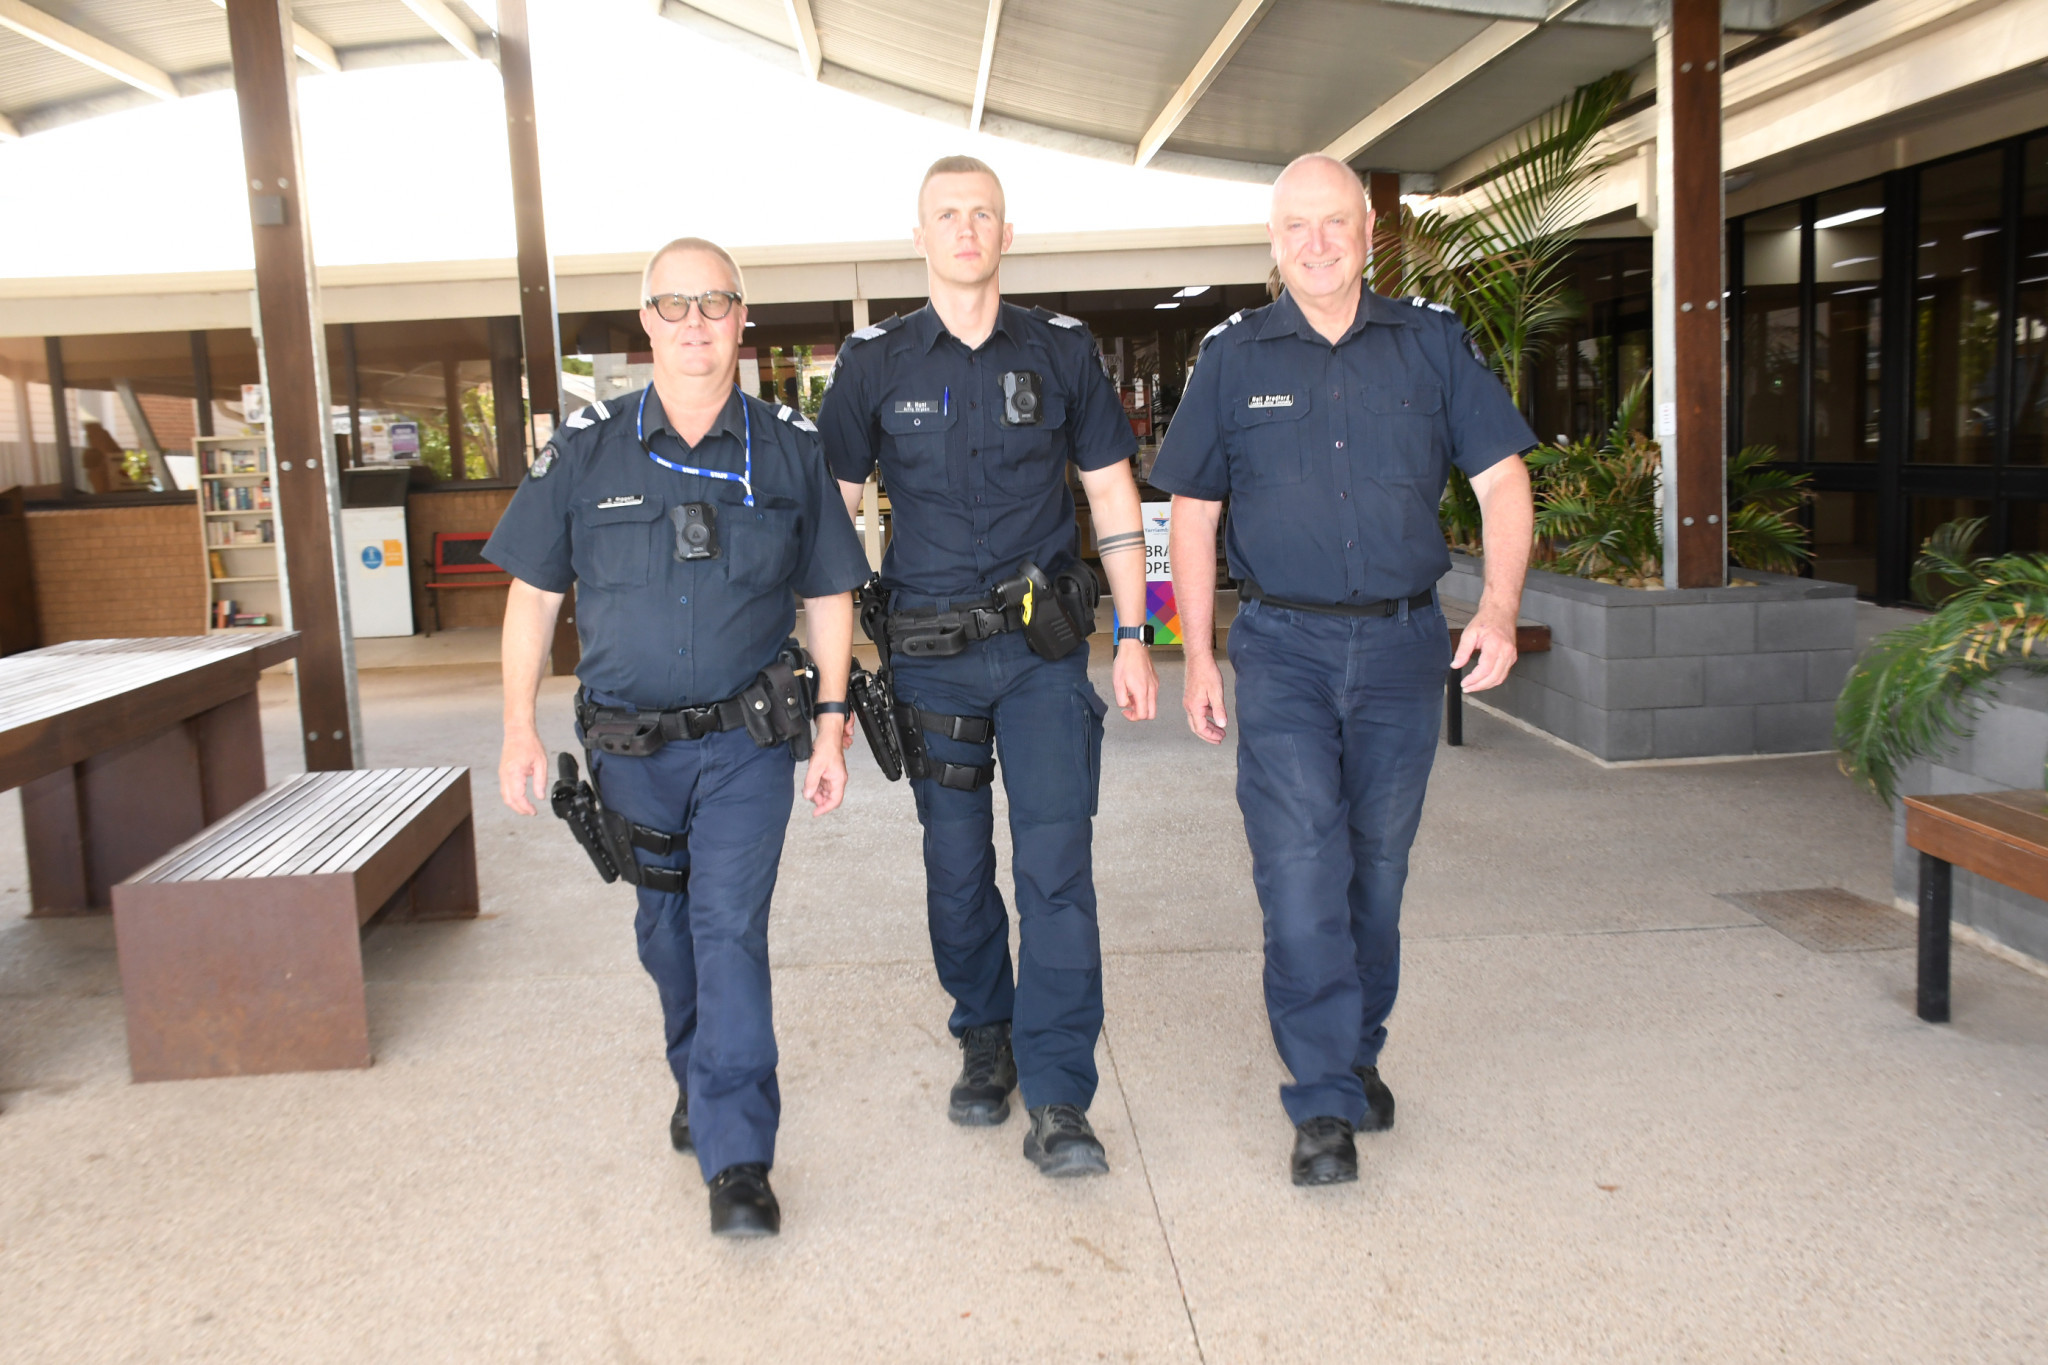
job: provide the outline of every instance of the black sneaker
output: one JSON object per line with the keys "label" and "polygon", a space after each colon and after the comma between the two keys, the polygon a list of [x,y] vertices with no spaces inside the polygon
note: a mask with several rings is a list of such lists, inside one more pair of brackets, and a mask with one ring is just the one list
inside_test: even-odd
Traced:
{"label": "black sneaker", "polygon": [[1018,1081],[1011,1042],[1011,1024],[1006,1021],[967,1029],[960,1040],[963,1056],[963,1068],[949,1095],[949,1119],[962,1126],[997,1126],[1006,1121],[1009,1113],[1007,1097]]}
{"label": "black sneaker", "polygon": [[780,1222],[779,1205],[768,1183],[766,1166],[759,1163],[743,1163],[728,1167],[708,1181],[712,1233],[732,1237],[760,1237],[778,1235]]}
{"label": "black sneaker", "polygon": [[1048,1177],[1067,1177],[1106,1174],[1108,1170],[1105,1153],[1081,1108],[1068,1104],[1053,1104],[1029,1110],[1031,1125],[1023,1144],[1024,1154]]}
{"label": "black sneaker", "polygon": [[1298,1125],[1291,1161],[1292,1183],[1298,1186],[1318,1186],[1357,1181],[1358,1165],[1352,1125],[1344,1119],[1335,1117],[1314,1117]]}
{"label": "black sneaker", "polygon": [[677,1106],[672,1115],[669,1126],[669,1133],[672,1145],[677,1152],[687,1152],[693,1149],[693,1140],[689,1122],[687,1092],[680,1092]]}
{"label": "black sneaker", "polygon": [[1376,1067],[1353,1067],[1364,1087],[1368,1110],[1357,1131],[1364,1132],[1384,1131],[1393,1127],[1395,1112],[1395,1100],[1390,1089],[1381,1078]]}

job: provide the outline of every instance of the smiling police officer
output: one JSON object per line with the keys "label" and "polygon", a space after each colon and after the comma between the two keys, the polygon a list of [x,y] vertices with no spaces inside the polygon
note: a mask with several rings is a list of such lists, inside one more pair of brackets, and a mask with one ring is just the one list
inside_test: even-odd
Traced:
{"label": "smiling police officer", "polygon": [[[773,1235],[781,1212],[768,1182],[780,1110],[765,928],[790,811],[793,763],[810,753],[803,793],[820,816],[839,806],[846,786],[842,741],[854,589],[868,573],[808,420],[740,393],[733,380],[746,313],[740,271],[727,253],[708,241],[686,237],[657,251],[643,274],[641,321],[652,343],[653,386],[579,411],[538,455],[484,551],[513,576],[504,628],[505,738],[499,778],[507,806],[532,815],[526,787],[546,781],[548,759],[534,724],[536,696],[559,607],[573,582],[582,651],[576,721],[597,789],[578,788],[566,760],[552,799],[604,872],[637,885],[639,954],[662,1000],[669,1062],[680,1091],[669,1134],[678,1152],[695,1146],[716,1234]],[[796,597],[803,598],[813,666],[790,639]],[[817,744],[810,748],[811,689],[815,689]]]}
{"label": "smiling police officer", "polygon": [[[1265,994],[1273,1040],[1294,1081],[1280,1092],[1297,1130],[1290,1171],[1298,1186],[1356,1180],[1355,1131],[1391,1127],[1395,1101],[1377,1068],[1398,983],[1400,903],[1437,738],[1445,668],[1480,659],[1462,686],[1472,692],[1500,684],[1516,659],[1514,625],[1533,534],[1529,477],[1519,456],[1537,442],[1448,309],[1416,299],[1392,300],[1362,287],[1372,220],[1359,179],[1346,164],[1318,154],[1295,160],[1275,183],[1268,232],[1286,291],[1270,306],[1236,315],[1208,336],[1150,479],[1173,495],[1171,566],[1187,644],[1184,706],[1193,732],[1214,745],[1224,738],[1223,684],[1212,651],[1216,532],[1224,498],[1230,499],[1227,556],[1243,602],[1228,635],[1239,717],[1237,790],[1265,924]],[[1470,474],[1484,514],[1485,590],[1453,660],[1434,584],[1450,568],[1437,510],[1451,464]]]}
{"label": "smiling police officer", "polygon": [[[928,262],[929,306],[857,332],[843,346],[819,417],[827,456],[852,512],[877,464],[895,515],[881,586],[862,610],[899,704],[889,710],[924,832],[928,922],[938,976],[956,1003],[949,1023],[963,1050],[963,1068],[949,1098],[949,1117],[961,1125],[1002,1124],[1014,1084],[1031,1116],[1023,1151],[1048,1176],[1105,1173],[1106,1157],[1085,1116],[1098,1082],[1093,1054],[1102,1019],[1100,953],[1091,850],[1105,706],[1086,676],[1098,585],[1076,553],[1076,512],[1065,469],[1073,462],[1088,497],[1099,553],[1122,622],[1146,619],[1140,502],[1129,459],[1137,443],[1086,328],[1073,318],[1002,302],[998,267],[1011,241],[1000,183],[988,165],[964,155],[935,162],[920,188],[915,243]],[[1119,628],[1111,677],[1118,706],[1134,721],[1155,715],[1157,686],[1142,625]],[[1021,954],[1013,981],[1006,906],[996,883],[991,784],[999,757],[1008,799]]]}

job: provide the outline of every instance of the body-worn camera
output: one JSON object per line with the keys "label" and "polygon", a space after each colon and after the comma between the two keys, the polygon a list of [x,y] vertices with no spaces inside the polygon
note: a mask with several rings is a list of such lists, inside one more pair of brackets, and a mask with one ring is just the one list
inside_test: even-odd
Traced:
{"label": "body-worn camera", "polygon": [[1004,396],[1004,423],[1011,426],[1033,426],[1041,423],[1043,407],[1042,379],[1035,371],[1012,371],[1003,373],[1000,378]]}
{"label": "body-worn camera", "polygon": [[669,514],[675,529],[675,560],[680,561],[717,559],[719,552],[716,509],[714,504],[698,502],[684,504],[673,508]]}

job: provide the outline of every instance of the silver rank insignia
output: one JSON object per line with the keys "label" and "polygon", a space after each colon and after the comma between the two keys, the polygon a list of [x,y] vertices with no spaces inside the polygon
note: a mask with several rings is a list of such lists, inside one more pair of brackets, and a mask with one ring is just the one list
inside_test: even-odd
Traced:
{"label": "silver rank insignia", "polygon": [[552,467],[558,452],[553,442],[548,442],[536,456],[529,470],[530,477],[537,479],[545,477]]}

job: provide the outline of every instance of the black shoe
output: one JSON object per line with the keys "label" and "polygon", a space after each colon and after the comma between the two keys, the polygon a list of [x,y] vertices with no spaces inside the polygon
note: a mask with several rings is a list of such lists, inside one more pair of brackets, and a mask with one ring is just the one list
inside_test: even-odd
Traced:
{"label": "black shoe", "polygon": [[1348,1121],[1334,1117],[1316,1117],[1299,1124],[1291,1161],[1292,1182],[1298,1186],[1317,1186],[1357,1181],[1358,1164],[1352,1126]]}
{"label": "black shoe", "polygon": [[1007,1095],[1016,1085],[1017,1075],[1010,1037],[1012,1027],[1008,1021],[967,1029],[960,1040],[963,1053],[963,1068],[950,1093],[949,1118],[955,1123],[966,1126],[997,1126],[1006,1121],[1009,1113]]}
{"label": "black shoe", "polygon": [[778,1235],[780,1223],[779,1205],[768,1182],[766,1165],[758,1163],[743,1163],[727,1167],[709,1181],[711,1229],[715,1235],[735,1237],[761,1237]]}
{"label": "black shoe", "polygon": [[1364,1132],[1384,1131],[1393,1127],[1395,1112],[1395,1101],[1390,1089],[1380,1077],[1376,1067],[1353,1067],[1364,1087],[1368,1110],[1357,1131]]}
{"label": "black shoe", "polygon": [[1108,1170],[1105,1153],[1081,1109],[1071,1104],[1053,1104],[1029,1110],[1031,1126],[1023,1142],[1023,1153],[1048,1177],[1065,1177],[1106,1174]]}
{"label": "black shoe", "polygon": [[687,1092],[679,1093],[679,1100],[670,1120],[669,1131],[672,1145],[678,1153],[692,1150],[694,1145],[689,1122]]}

